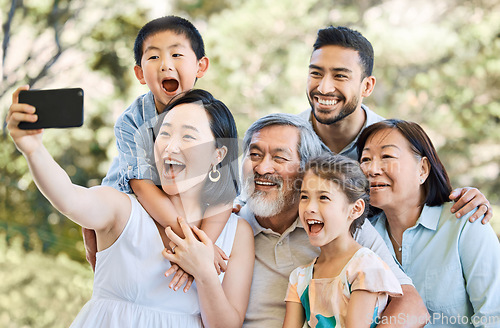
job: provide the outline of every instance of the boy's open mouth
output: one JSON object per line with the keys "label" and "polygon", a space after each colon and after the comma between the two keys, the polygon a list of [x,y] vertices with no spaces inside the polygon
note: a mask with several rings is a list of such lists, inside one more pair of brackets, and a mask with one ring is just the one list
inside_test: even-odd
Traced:
{"label": "boy's open mouth", "polygon": [[178,89],[179,85],[179,83],[177,80],[173,79],[166,79],[162,81],[162,86],[164,90],[168,93],[170,93],[174,92]]}
{"label": "boy's open mouth", "polygon": [[306,221],[308,225],[309,228],[309,232],[312,234],[316,234],[320,232],[323,228],[324,227],[324,223],[320,221],[310,219]]}

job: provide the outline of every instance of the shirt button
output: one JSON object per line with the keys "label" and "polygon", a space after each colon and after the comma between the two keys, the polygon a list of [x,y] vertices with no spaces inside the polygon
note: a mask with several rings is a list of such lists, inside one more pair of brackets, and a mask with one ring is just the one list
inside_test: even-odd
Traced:
{"label": "shirt button", "polygon": [[279,246],[281,246],[283,244],[282,241],[280,241],[276,244]]}
{"label": "shirt button", "polygon": [[132,166],[128,166],[128,170],[132,170]]}

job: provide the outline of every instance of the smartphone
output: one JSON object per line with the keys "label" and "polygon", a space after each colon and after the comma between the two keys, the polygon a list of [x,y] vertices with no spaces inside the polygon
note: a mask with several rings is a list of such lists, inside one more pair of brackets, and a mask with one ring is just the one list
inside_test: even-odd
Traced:
{"label": "smartphone", "polygon": [[39,90],[24,90],[19,93],[19,103],[25,103],[35,107],[39,119],[35,122],[19,122],[19,128],[24,129],[59,128],[79,127],[83,125],[83,98],[84,94],[82,88],[69,88],[65,89]]}

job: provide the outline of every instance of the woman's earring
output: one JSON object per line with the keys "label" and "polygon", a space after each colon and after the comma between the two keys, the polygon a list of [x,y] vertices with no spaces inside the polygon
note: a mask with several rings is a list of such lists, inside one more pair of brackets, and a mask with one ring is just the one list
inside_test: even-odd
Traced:
{"label": "woman's earring", "polygon": [[[212,169],[209,173],[209,177],[210,181],[215,182],[219,181],[221,175],[219,171],[216,169],[216,165],[214,165],[213,164]],[[213,178],[212,173],[216,174],[215,178],[214,176]]]}

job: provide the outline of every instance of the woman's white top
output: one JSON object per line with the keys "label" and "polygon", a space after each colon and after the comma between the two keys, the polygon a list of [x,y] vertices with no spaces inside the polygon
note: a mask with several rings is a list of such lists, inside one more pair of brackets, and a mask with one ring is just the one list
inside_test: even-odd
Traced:
{"label": "woman's white top", "polygon": [[[202,327],[196,283],[185,294],[181,287],[177,292],[167,287],[173,277],[164,275],[171,265],[162,255],[164,246],[155,223],[133,195],[129,195],[132,203],[132,210],[128,221],[123,231],[115,243],[108,248],[97,253],[97,257],[92,298],[87,302],[73,322],[71,327],[184,327]],[[232,214],[216,243],[229,257],[231,252],[238,222],[238,217]],[[219,277],[222,283],[223,273]]]}

